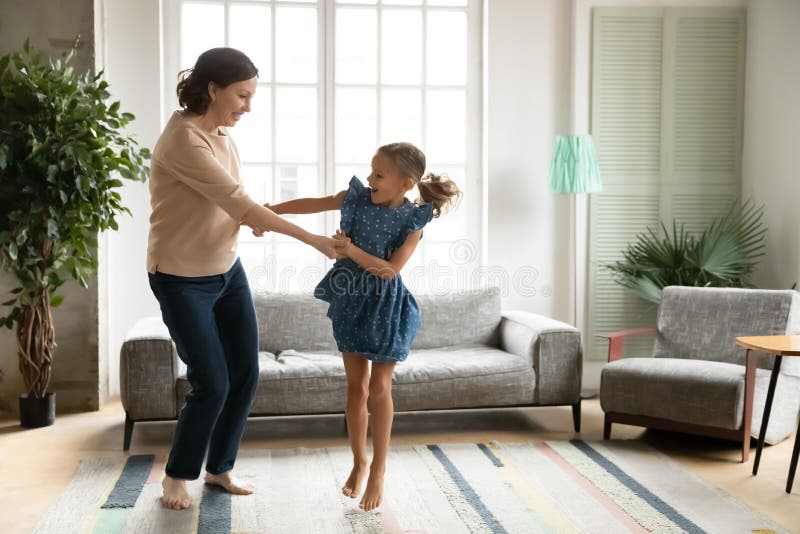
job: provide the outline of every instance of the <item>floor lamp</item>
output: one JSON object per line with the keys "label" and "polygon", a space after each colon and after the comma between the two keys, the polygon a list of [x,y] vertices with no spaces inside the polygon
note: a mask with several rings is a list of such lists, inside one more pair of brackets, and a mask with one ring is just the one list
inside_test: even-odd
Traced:
{"label": "floor lamp", "polygon": [[570,282],[573,293],[573,323],[578,327],[577,286],[577,239],[575,194],[599,192],[603,189],[598,165],[595,147],[591,135],[556,136],[550,171],[550,188],[552,192],[563,194],[571,194],[569,223],[570,227],[571,278]]}

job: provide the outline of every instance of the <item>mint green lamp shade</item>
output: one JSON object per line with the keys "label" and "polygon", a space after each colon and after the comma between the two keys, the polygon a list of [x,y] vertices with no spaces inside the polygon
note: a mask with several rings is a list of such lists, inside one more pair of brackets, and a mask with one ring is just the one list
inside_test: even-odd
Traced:
{"label": "mint green lamp shade", "polygon": [[550,172],[550,187],[553,192],[560,193],[587,193],[598,192],[602,190],[602,184],[598,166],[595,147],[591,135],[579,135],[575,136],[556,136]]}

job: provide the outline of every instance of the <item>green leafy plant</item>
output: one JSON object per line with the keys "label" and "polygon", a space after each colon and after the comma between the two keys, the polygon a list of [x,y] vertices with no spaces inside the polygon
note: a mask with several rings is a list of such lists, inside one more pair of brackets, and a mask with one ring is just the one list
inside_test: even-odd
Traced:
{"label": "green leafy plant", "polygon": [[661,290],[669,285],[726,287],[751,287],[747,280],[763,253],[766,229],[763,223],[763,207],[755,207],[750,200],[742,204],[736,200],[723,216],[713,221],[707,229],[698,236],[687,231],[684,226],[673,219],[672,232],[662,223],[660,235],[648,227],[646,232],[638,234],[635,241],[623,252],[623,260],[602,266],[611,272],[614,280],[648,302],[659,303],[661,299]]}
{"label": "green leafy plant", "polygon": [[102,80],[102,73],[78,75],[70,65],[79,42],[58,59],[46,59],[26,41],[22,50],[0,57],[0,266],[13,275],[18,285],[11,291],[12,298],[2,303],[9,311],[0,320],[0,325],[10,329],[15,325],[20,368],[28,393],[40,398],[44,396],[49,383],[55,340],[51,308],[59,305],[64,298],[55,292],[70,275],[84,287],[88,287],[87,278],[97,269],[97,232],[118,228],[117,215],[131,212],[122,205],[122,197],[116,189],[124,184],[119,178],[144,181],[148,171],[145,161],[150,155],[147,149],[138,147],[135,139],[121,130],[136,117],[129,113],[121,113],[119,101],[111,102],[107,82]]}

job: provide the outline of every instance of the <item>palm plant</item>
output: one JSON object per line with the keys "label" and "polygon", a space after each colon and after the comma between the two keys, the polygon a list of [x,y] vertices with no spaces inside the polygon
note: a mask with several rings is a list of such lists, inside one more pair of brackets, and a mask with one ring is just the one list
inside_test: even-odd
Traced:
{"label": "palm plant", "polygon": [[749,200],[741,205],[738,200],[733,203],[725,214],[711,223],[709,227],[698,236],[686,230],[684,224],[673,219],[672,232],[662,223],[660,236],[651,227],[636,236],[636,240],[622,253],[624,259],[602,266],[611,272],[614,280],[643,299],[656,304],[660,302],[662,289],[669,285],[727,287],[752,287],[747,280],[763,253],[766,230],[763,221],[763,207],[757,207]]}

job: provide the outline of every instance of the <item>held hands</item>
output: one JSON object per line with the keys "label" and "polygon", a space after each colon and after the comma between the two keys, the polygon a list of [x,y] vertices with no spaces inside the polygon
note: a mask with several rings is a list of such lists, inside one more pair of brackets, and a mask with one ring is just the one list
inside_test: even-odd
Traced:
{"label": "held hands", "polygon": [[333,236],[335,251],[337,259],[348,257],[351,251],[352,247],[352,243],[350,238],[344,233],[340,230],[337,230]]}
{"label": "held hands", "polygon": [[338,258],[335,246],[336,244],[334,239],[318,235],[314,235],[312,240],[309,244],[311,245],[330,259],[334,259]]}
{"label": "held hands", "polygon": [[[265,233],[269,231],[269,230],[255,226],[251,226],[253,235],[256,237],[262,237]],[[262,205],[264,206],[263,207],[270,209],[270,203],[266,203]]]}
{"label": "held hands", "polygon": [[329,237],[315,235],[313,240],[310,244],[325,255],[330,259],[339,259],[347,256],[352,249],[351,239],[337,229],[336,235]]}

